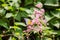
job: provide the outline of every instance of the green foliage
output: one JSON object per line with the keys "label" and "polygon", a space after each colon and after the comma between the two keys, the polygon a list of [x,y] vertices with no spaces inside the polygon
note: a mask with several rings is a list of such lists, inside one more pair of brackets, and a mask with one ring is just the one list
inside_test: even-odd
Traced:
{"label": "green foliage", "polygon": [[50,6],[59,6],[58,1],[60,0],[53,0],[55,1],[52,0],[48,1],[50,0],[46,0],[45,5]]}
{"label": "green foliage", "polygon": [[[25,40],[26,39],[27,40],[26,38],[27,38],[26,35],[28,35],[28,34],[23,32],[26,28],[27,25],[25,24],[24,18],[29,18],[30,19],[30,16],[29,15],[31,15],[33,12],[32,12],[33,11],[32,9],[34,9],[35,8],[34,3],[42,2],[44,7],[43,8],[45,9],[45,15],[44,16],[45,16],[45,19],[47,20],[47,27],[43,27],[43,32],[42,32],[42,35],[43,37],[42,37],[43,40],[52,40],[53,37],[52,35],[54,35],[54,37],[60,38],[58,36],[60,36],[60,8],[59,7],[60,7],[60,5],[59,5],[60,3],[59,3],[59,0],[0,0],[0,40],[3,40],[3,37],[5,37],[5,36],[9,36],[9,39],[8,39],[8,37],[6,37],[7,39],[6,40]],[[41,35],[38,33],[36,34],[37,36],[35,37],[35,34],[33,34],[31,33],[29,34],[30,35],[32,34],[32,37],[28,37],[32,39],[41,40]],[[24,5],[22,6],[22,5]],[[33,37],[33,38],[32,38]]]}
{"label": "green foliage", "polygon": [[7,21],[6,21],[2,19],[0,19],[0,26],[2,26],[7,29],[8,29],[8,26]]}

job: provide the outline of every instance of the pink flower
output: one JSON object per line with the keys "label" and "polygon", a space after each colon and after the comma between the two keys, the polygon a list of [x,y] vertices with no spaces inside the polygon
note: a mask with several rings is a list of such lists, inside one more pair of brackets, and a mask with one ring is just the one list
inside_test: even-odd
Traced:
{"label": "pink flower", "polygon": [[40,16],[40,14],[36,14],[36,18],[39,18]]}
{"label": "pink flower", "polygon": [[34,28],[30,25],[26,28],[28,29],[32,29]]}
{"label": "pink flower", "polygon": [[38,9],[34,9],[34,13],[36,14],[40,13],[38,11]]}
{"label": "pink flower", "polygon": [[39,20],[40,19],[36,18],[34,19],[36,24],[38,24]]}
{"label": "pink flower", "polygon": [[47,21],[45,18],[43,21],[46,25]]}
{"label": "pink flower", "polygon": [[29,29],[25,30],[29,33],[31,30],[32,29]]}
{"label": "pink flower", "polygon": [[43,9],[39,10],[43,13],[46,11]]}
{"label": "pink flower", "polygon": [[40,11],[36,9],[34,9],[34,14],[35,12],[34,16],[35,14],[36,18],[42,17],[43,15],[43,9]]}
{"label": "pink flower", "polygon": [[35,22],[34,18],[31,23],[32,26]]}
{"label": "pink flower", "polygon": [[40,19],[36,18],[32,20],[31,25],[36,24],[40,23],[39,22],[39,20]]}
{"label": "pink flower", "polygon": [[34,13],[37,14],[41,14],[43,12],[38,10],[39,9],[34,9]]}
{"label": "pink flower", "polygon": [[29,25],[26,27],[29,29],[31,29],[31,26]]}
{"label": "pink flower", "polygon": [[42,3],[38,3],[37,5],[34,5],[38,8],[42,8],[43,4],[42,6]]}

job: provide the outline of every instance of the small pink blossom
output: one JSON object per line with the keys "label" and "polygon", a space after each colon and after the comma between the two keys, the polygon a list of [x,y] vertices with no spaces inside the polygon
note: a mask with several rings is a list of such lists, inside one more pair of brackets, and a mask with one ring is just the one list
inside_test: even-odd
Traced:
{"label": "small pink blossom", "polygon": [[38,24],[39,23],[39,19],[37,18],[35,18],[35,23]]}
{"label": "small pink blossom", "polygon": [[36,9],[34,9],[34,13],[37,14],[41,14],[43,12]]}
{"label": "small pink blossom", "polygon": [[37,18],[36,18],[32,20],[31,24],[33,25],[34,24],[38,24],[39,23],[39,19]]}
{"label": "small pink blossom", "polygon": [[40,16],[40,14],[36,14],[36,18],[39,18]]}
{"label": "small pink blossom", "polygon": [[41,10],[40,12],[39,10],[37,14],[42,14]]}
{"label": "small pink blossom", "polygon": [[32,29],[29,29],[25,30],[29,33],[31,30]]}
{"label": "small pink blossom", "polygon": [[27,26],[28,29],[32,29],[31,28],[30,24],[29,26]]}
{"label": "small pink blossom", "polygon": [[46,11],[43,9],[39,10],[43,13]]}
{"label": "small pink blossom", "polygon": [[36,9],[34,9],[34,14],[35,12],[34,16],[35,14],[36,18],[42,17],[43,15],[43,9],[40,11]]}
{"label": "small pink blossom", "polygon": [[35,22],[34,18],[31,23],[32,26]]}
{"label": "small pink blossom", "polygon": [[26,27],[28,28],[26,29],[32,29],[34,28],[30,25]]}
{"label": "small pink blossom", "polygon": [[45,18],[43,21],[46,25],[47,21]]}
{"label": "small pink blossom", "polygon": [[39,13],[37,9],[34,9],[34,13],[37,14]]}
{"label": "small pink blossom", "polygon": [[42,3],[38,3],[37,5],[34,5],[38,8],[42,8],[43,4],[42,6]]}

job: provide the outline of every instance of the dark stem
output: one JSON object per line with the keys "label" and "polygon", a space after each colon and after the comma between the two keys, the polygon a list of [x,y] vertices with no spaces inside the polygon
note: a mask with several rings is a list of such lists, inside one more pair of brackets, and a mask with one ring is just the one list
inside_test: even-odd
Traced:
{"label": "dark stem", "polygon": [[41,35],[41,40],[43,40],[43,35]]}
{"label": "dark stem", "polygon": [[23,7],[25,3],[25,0],[21,0],[21,2],[20,6]]}
{"label": "dark stem", "polygon": [[43,34],[41,33],[39,33],[39,36],[41,40],[43,40]]}
{"label": "dark stem", "polygon": [[55,35],[53,35],[53,40],[55,40]]}
{"label": "dark stem", "polygon": [[9,22],[10,26],[14,26],[14,18],[12,16],[9,20]]}

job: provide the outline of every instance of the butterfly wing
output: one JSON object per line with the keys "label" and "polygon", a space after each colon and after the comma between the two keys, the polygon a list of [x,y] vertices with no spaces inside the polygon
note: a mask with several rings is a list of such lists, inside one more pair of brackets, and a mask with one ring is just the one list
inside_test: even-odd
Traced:
{"label": "butterfly wing", "polygon": [[25,21],[27,25],[30,25],[31,24],[31,20],[27,18],[24,18]]}

